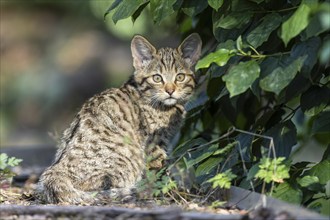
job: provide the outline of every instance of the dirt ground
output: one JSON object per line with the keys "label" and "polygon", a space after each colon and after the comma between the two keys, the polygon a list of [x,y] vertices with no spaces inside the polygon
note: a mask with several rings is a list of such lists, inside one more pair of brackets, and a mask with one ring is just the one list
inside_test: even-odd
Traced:
{"label": "dirt ground", "polygon": [[[93,218],[101,219],[109,217],[109,212],[118,210],[122,210],[123,213],[119,213],[114,219],[147,219],[144,212],[151,213],[161,210],[169,210],[170,213],[195,212],[209,214],[218,214],[222,216],[243,216],[247,214],[247,211],[238,209],[234,207],[219,207],[208,205],[201,205],[197,202],[190,201],[186,201],[181,204],[166,198],[143,199],[139,199],[132,202],[122,202],[116,201],[106,204],[94,206],[73,206],[66,204],[51,205],[39,204],[34,197],[34,191],[36,187],[37,176],[30,176],[20,187],[18,183],[13,184],[14,186],[4,183],[3,182],[0,188],[0,213],[1,219],[72,219],[70,218],[79,219]],[[94,216],[90,216],[88,217],[84,211],[91,208],[99,210],[105,213],[104,215]],[[133,212],[134,215],[130,214],[131,218],[122,218],[126,212]],[[81,211],[79,208],[84,207]],[[34,207],[40,207],[37,209]],[[138,218],[139,215],[142,218]]]}

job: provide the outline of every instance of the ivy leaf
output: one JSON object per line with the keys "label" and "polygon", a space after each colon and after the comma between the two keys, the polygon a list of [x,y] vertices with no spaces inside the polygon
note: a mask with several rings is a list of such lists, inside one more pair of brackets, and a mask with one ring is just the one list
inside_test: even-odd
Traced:
{"label": "ivy leaf", "polygon": [[173,8],[173,6],[176,2],[176,0],[150,0],[150,9],[155,23],[158,24],[167,17],[171,15],[175,12]]}
{"label": "ivy leaf", "polygon": [[105,19],[107,15],[119,5],[122,1],[123,0],[115,0],[108,9],[105,13],[104,15],[104,19]]}
{"label": "ivy leaf", "polygon": [[258,4],[259,4],[264,1],[266,0],[249,0]]}
{"label": "ivy leaf", "polygon": [[209,158],[198,166],[195,173],[196,177],[209,174],[213,169],[219,165],[219,163],[223,161],[224,159],[224,157],[211,157]]}
{"label": "ivy leaf", "polygon": [[208,0],[208,3],[211,7],[217,11],[218,11],[218,10],[222,5],[224,1],[222,0]]}
{"label": "ivy leaf", "polygon": [[232,142],[228,144],[224,147],[216,150],[213,154],[214,155],[219,155],[224,154],[230,151],[230,149],[231,151],[233,147],[237,145],[235,144],[239,143],[235,141],[233,142]]}
{"label": "ivy leaf", "polygon": [[247,175],[246,180],[250,181],[250,180],[254,179],[256,175],[259,171],[260,170],[259,165],[260,164],[254,164],[250,169]]}
{"label": "ivy leaf", "polygon": [[193,17],[200,13],[208,6],[208,2],[206,1],[192,0],[188,0],[190,1],[185,1],[184,4],[181,9],[186,14],[191,17]]}
{"label": "ivy leaf", "polygon": [[275,188],[273,194],[272,192],[272,196],[276,198],[290,203],[299,204],[301,203],[303,194],[301,190],[297,188],[293,188],[289,183],[285,182],[281,184],[280,184]]}
{"label": "ivy leaf", "polygon": [[248,162],[252,159],[251,158],[250,152],[253,139],[253,137],[252,135],[244,134],[239,134],[236,139],[237,141],[237,147],[238,151],[241,151],[241,155],[244,157],[242,159],[247,162]]}
{"label": "ivy leaf", "polygon": [[115,11],[112,17],[113,22],[116,24],[119,20],[127,18],[131,16],[135,13],[135,11],[139,9],[139,7],[148,2],[145,0],[137,0],[133,1],[127,0],[123,0],[119,2],[119,1],[114,2],[105,15],[111,11],[111,10],[115,10]]}
{"label": "ivy leaf", "polygon": [[275,13],[273,13],[265,16],[262,20],[261,24],[251,31],[247,36],[247,42],[253,46],[255,48],[259,47],[263,42],[267,41],[271,33],[281,24],[282,18],[279,14]]}
{"label": "ivy leaf", "polygon": [[330,199],[326,197],[322,197],[313,201],[307,206],[308,208],[313,210],[317,212],[319,212],[325,216],[329,216],[330,215],[330,211],[329,207]]}
{"label": "ivy leaf", "polygon": [[302,37],[301,40],[304,41],[314,36],[318,36],[322,33],[328,31],[330,27],[330,23],[329,22],[330,18],[329,7],[329,2],[327,5],[325,2],[324,6],[325,6],[323,10],[321,5],[320,4],[316,14],[314,10],[311,18],[307,27],[301,34]]}
{"label": "ivy leaf", "polygon": [[298,71],[300,71],[301,68],[305,59],[306,59],[307,55],[300,57],[294,61],[290,64],[286,66],[283,65],[278,67],[275,69],[268,75],[262,79],[261,79],[259,84],[260,86],[263,90],[273,92],[278,95],[292,80],[296,75]]}
{"label": "ivy leaf", "polygon": [[189,160],[187,160],[187,168],[189,168],[198,163],[202,161],[211,156],[215,152],[218,147],[218,144],[213,145],[209,146],[211,147],[205,148],[201,151],[198,151],[193,154]]}
{"label": "ivy leaf", "polygon": [[326,184],[330,179],[330,160],[327,159],[327,160],[322,161],[319,163],[315,165],[307,172],[308,174],[309,175],[318,177],[320,183],[322,184]]}
{"label": "ivy leaf", "polygon": [[315,183],[319,183],[319,178],[316,176],[312,176],[306,175],[308,176],[305,176],[297,181],[299,185],[303,187],[307,187]]}
{"label": "ivy leaf", "polygon": [[203,59],[199,60],[195,67],[196,69],[207,68],[211,65],[210,64],[214,62],[215,63],[219,66],[223,66],[227,64],[228,60],[235,54],[232,54],[230,50],[226,49],[220,49],[215,52],[211,53],[210,53],[205,57]]}
{"label": "ivy leaf", "polygon": [[241,62],[237,65],[230,68],[228,74],[225,75],[221,78],[226,82],[226,86],[230,93],[230,97],[232,97],[242,93],[246,91],[259,76],[260,72],[260,68],[257,62],[253,60],[245,62]]}
{"label": "ivy leaf", "polygon": [[146,2],[139,6],[137,10],[134,10],[136,11],[132,14],[131,18],[133,22],[134,23],[139,16],[140,16],[142,12],[149,3],[149,1]]}
{"label": "ivy leaf", "polygon": [[321,44],[321,41],[319,37],[314,37],[305,41],[294,44],[291,50],[291,57],[296,58],[307,55],[307,57],[304,62],[302,67],[301,72],[306,78],[310,78],[312,70],[316,63],[318,57],[314,55],[317,54]]}
{"label": "ivy leaf", "polygon": [[[297,131],[295,126],[292,121],[285,121],[287,122],[277,124],[268,130],[264,135],[269,136],[273,138],[275,147],[276,155],[280,157],[289,157],[292,148],[297,142]],[[264,141],[264,146],[269,146],[269,141],[267,140]]]}
{"label": "ivy leaf", "polygon": [[309,21],[309,17],[311,10],[311,8],[307,5],[303,3],[302,3],[290,18],[282,24],[281,29],[281,38],[286,46],[290,40],[296,36],[303,30],[308,26]]}
{"label": "ivy leaf", "polygon": [[214,27],[218,28],[229,29],[240,28],[244,25],[248,23],[251,19],[253,15],[253,13],[248,11],[243,11],[245,12],[233,12],[225,16],[225,15],[222,16],[214,23]]}
{"label": "ivy leaf", "polygon": [[205,139],[201,138],[195,138],[197,139],[193,139],[189,140],[178,146],[173,150],[172,155],[177,156],[181,155],[181,154],[186,152],[188,149],[192,149],[193,147],[201,145],[207,143],[207,141]]}
{"label": "ivy leaf", "polygon": [[307,91],[302,94],[300,100],[301,106],[301,110],[308,116],[313,116],[318,114],[328,105],[329,101],[330,94],[330,90],[329,88],[325,86],[321,87],[317,86],[311,86]]}

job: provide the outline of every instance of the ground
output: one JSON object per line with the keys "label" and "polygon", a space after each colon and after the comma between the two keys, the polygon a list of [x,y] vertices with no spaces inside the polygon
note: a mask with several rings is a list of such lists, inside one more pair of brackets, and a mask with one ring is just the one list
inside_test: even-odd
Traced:
{"label": "ground", "polygon": [[[33,195],[36,186],[37,176],[31,176],[22,184],[13,183],[15,184],[9,186],[9,183],[2,183],[0,191],[0,206],[2,207],[0,211],[0,216],[5,219],[52,219],[62,217],[59,219],[68,219],[72,217],[77,218],[89,218],[84,211],[91,208],[91,206],[87,206],[83,209],[79,209],[80,206],[71,206],[67,204],[51,205],[42,205],[38,204]],[[140,211],[151,211],[151,213],[163,210],[171,210],[168,212],[176,212],[180,209],[180,212],[195,212],[209,214],[232,215],[238,215],[242,216],[248,213],[247,211],[238,209],[234,207],[218,207],[205,204],[204,206],[195,201],[185,201],[181,203],[176,202],[168,198],[164,198],[143,199],[145,200],[140,199],[133,202],[124,203],[122,202],[112,202],[108,204],[96,206],[93,210],[95,209],[105,213],[103,217],[108,216],[110,211],[111,212],[120,210],[118,216],[121,216],[127,212],[137,212],[141,219],[145,219],[144,213],[142,217]],[[35,210],[36,204],[39,208]],[[104,208],[109,208],[108,211]]]}

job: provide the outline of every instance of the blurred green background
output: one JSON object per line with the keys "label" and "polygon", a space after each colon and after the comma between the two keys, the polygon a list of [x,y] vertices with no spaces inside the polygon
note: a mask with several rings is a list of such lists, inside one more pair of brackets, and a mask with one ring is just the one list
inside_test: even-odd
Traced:
{"label": "blurred green background", "polygon": [[49,1],[41,0],[1,0],[0,27],[0,77],[1,100],[0,121],[0,133],[1,147],[18,146],[35,146],[44,145],[54,146],[63,131],[69,124],[85,100],[97,93],[109,87],[120,86],[133,71],[130,50],[130,40],[135,33],[144,35],[157,46],[178,46],[179,40],[178,29],[171,17],[160,26],[154,27],[147,10],[133,23],[130,18],[120,21],[115,25],[109,16],[104,20],[103,15],[114,0],[94,0],[90,1],[66,0]]}

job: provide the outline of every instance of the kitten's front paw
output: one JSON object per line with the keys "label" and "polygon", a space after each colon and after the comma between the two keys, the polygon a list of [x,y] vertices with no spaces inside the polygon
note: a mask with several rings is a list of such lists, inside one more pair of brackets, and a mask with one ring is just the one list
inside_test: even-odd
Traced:
{"label": "kitten's front paw", "polygon": [[154,170],[158,170],[162,168],[164,164],[164,160],[157,160],[149,162],[148,167],[149,165],[149,169]]}

